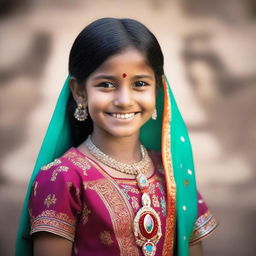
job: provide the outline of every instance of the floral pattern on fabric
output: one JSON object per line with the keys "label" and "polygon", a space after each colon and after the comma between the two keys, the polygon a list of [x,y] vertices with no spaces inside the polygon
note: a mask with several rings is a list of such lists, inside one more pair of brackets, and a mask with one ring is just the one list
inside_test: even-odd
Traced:
{"label": "floral pattern on fabric", "polygon": [[61,166],[59,167],[53,171],[52,175],[50,180],[53,181],[55,181],[57,177],[57,175],[61,172],[67,172],[69,168],[65,166]]}
{"label": "floral pattern on fabric", "polygon": [[61,164],[61,160],[59,159],[55,159],[54,161],[48,164],[41,167],[41,170],[45,170],[44,171],[48,170],[54,166],[56,166],[60,164]]}
{"label": "floral pattern on fabric", "polygon": [[57,199],[56,198],[55,194],[49,194],[45,200],[44,199],[44,203],[47,207],[48,208],[53,204],[55,204]]}
{"label": "floral pattern on fabric", "polygon": [[131,201],[132,207],[136,210],[140,209],[139,208],[138,198],[133,196],[131,197]]}
{"label": "floral pattern on fabric", "polygon": [[113,240],[112,240],[110,232],[106,231],[102,231],[99,235],[99,238],[102,244],[109,246],[109,245],[113,244]]}
{"label": "floral pattern on fabric", "polygon": [[88,221],[89,215],[91,212],[91,210],[89,210],[86,204],[84,204],[82,212],[82,216],[83,224],[86,224]]}
{"label": "floral pattern on fabric", "polygon": [[91,167],[87,160],[82,157],[78,156],[76,153],[70,151],[66,153],[65,153],[63,157],[68,159],[76,166],[82,169],[83,170],[83,174],[86,176],[88,175],[87,172]]}
{"label": "floral pattern on fabric", "polygon": [[130,193],[136,194],[140,194],[139,189],[135,188],[132,186],[124,184],[120,184],[120,187],[121,189],[124,193],[127,199],[130,200],[131,196],[130,198]]}
{"label": "floral pattern on fabric", "polygon": [[[124,256],[143,256],[141,248],[136,245],[133,230],[133,220],[136,213],[142,205],[141,198],[141,193],[138,187],[137,182],[133,179],[117,179],[110,177],[106,171],[76,149],[72,148],[58,160],[59,165],[52,164],[48,166],[47,172],[44,170],[40,171],[35,180],[29,203],[29,211],[31,222],[31,234],[42,231],[50,232],[70,240],[74,242],[72,256],[77,255],[86,255],[91,251],[97,251],[96,256],[102,255],[107,256],[119,255]],[[162,230],[165,230],[166,224],[166,193],[164,179],[165,178],[156,168],[154,174],[148,178],[149,184],[149,194],[152,204],[151,206],[157,211],[161,220]],[[210,223],[212,223],[206,213],[208,209],[199,194],[198,202],[199,214],[190,242],[193,243],[204,237],[210,230]],[[163,235],[157,245],[156,255],[162,255],[165,235]],[[157,158],[153,160],[155,169],[157,165]]]}
{"label": "floral pattern on fabric", "polygon": [[157,195],[153,195],[152,198],[152,202],[154,207],[160,207],[160,202],[159,204],[158,196]]}

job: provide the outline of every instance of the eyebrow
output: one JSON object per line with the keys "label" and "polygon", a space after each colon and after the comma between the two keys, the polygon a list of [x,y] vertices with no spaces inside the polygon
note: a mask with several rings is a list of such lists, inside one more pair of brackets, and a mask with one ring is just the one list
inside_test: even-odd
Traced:
{"label": "eyebrow", "polygon": [[[93,81],[101,79],[113,80],[112,81],[119,79],[115,76],[104,75],[100,75],[98,76],[97,76],[92,79]],[[143,74],[141,75],[136,75],[131,78],[135,79],[139,79],[146,78],[151,80],[155,80],[154,79],[152,76]]]}

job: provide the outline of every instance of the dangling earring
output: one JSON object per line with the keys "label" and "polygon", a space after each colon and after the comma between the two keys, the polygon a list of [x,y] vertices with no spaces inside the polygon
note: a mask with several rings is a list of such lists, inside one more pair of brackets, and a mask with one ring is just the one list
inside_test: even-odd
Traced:
{"label": "dangling earring", "polygon": [[156,108],[155,108],[152,114],[152,119],[155,120],[157,119],[157,112]]}
{"label": "dangling earring", "polygon": [[84,108],[82,104],[78,104],[77,108],[75,109],[74,116],[78,121],[85,121],[87,119],[88,115],[88,113],[86,107]]}

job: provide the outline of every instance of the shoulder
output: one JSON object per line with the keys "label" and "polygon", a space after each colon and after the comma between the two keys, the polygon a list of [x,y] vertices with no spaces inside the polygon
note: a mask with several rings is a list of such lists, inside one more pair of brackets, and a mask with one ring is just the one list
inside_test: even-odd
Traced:
{"label": "shoulder", "polygon": [[56,180],[57,176],[60,176],[64,178],[67,177],[70,179],[71,177],[76,178],[82,178],[87,175],[87,171],[92,168],[87,158],[74,148],[70,148],[67,152],[64,153],[61,157],[57,158],[51,162],[41,167],[37,178],[41,176],[51,176],[50,180],[52,181]]}

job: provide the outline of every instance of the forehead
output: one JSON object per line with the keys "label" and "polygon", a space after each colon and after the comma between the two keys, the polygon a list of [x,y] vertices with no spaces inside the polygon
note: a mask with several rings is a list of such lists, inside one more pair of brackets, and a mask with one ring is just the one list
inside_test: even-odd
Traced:
{"label": "forehead", "polygon": [[110,57],[103,62],[91,75],[92,76],[97,75],[100,73],[105,73],[103,74],[109,73],[118,75],[118,74],[122,76],[124,73],[128,76],[132,74],[143,73],[153,75],[154,73],[153,69],[149,66],[146,59],[143,54],[139,51],[133,48],[128,48],[117,54]]}

